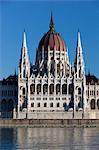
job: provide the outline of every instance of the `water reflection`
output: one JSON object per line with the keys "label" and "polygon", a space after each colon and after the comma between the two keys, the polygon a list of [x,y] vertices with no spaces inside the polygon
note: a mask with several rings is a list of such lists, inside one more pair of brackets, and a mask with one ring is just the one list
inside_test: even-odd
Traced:
{"label": "water reflection", "polygon": [[99,150],[99,128],[23,128],[17,127],[19,128],[0,128],[0,150],[5,150],[7,149],[12,150],[16,149],[20,150],[24,149],[31,150]]}

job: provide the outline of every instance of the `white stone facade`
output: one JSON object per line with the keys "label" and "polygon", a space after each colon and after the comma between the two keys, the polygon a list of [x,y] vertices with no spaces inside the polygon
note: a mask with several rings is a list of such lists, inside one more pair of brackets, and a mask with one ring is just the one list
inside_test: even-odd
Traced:
{"label": "white stone facade", "polygon": [[[36,60],[34,65],[30,66],[26,41],[26,35],[24,31],[24,34],[23,43],[21,51],[21,56],[18,71],[18,111],[17,116],[14,117],[17,118],[21,118],[48,119],[50,118],[55,119],[59,119],[80,118],[84,117],[86,118],[88,117],[88,113],[93,109],[97,108],[97,113],[99,109],[99,87],[98,80],[94,85],[90,85],[90,81],[88,84],[86,83],[85,68],[83,56],[81,42],[80,33],[78,30],[77,41],[76,56],[75,60],[74,65],[71,65],[69,61],[68,54],[68,49],[66,48],[63,40],[57,32],[55,32],[53,20],[52,16],[51,15],[50,28],[48,32],[47,32],[41,40],[39,44],[38,48],[36,51]],[[91,90],[96,92],[92,95],[88,95],[88,91],[90,91]],[[90,105],[94,105],[94,102],[90,102],[93,98],[95,101],[95,107]],[[96,117],[96,113],[95,115],[94,119]]]}

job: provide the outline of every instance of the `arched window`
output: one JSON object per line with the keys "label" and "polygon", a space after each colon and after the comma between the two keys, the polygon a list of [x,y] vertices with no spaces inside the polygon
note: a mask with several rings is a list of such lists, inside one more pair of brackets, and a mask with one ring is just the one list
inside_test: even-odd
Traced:
{"label": "arched window", "polygon": [[48,92],[48,84],[44,84],[43,87],[43,94],[49,93]]}
{"label": "arched window", "polygon": [[58,63],[57,66],[57,74],[60,75],[60,63]]}
{"label": "arched window", "polygon": [[40,103],[37,103],[37,107],[40,107]]}
{"label": "arched window", "polygon": [[25,88],[23,86],[22,93],[24,96],[25,94]]}
{"label": "arched window", "polygon": [[95,109],[95,99],[92,99],[90,103],[90,105],[91,109]]}
{"label": "arched window", "polygon": [[73,92],[73,85],[71,84],[69,84],[69,89],[68,87],[69,91],[69,94],[72,94]]}
{"label": "arched window", "polygon": [[50,84],[49,87],[49,94],[53,94],[54,92],[54,84]]}
{"label": "arched window", "polygon": [[44,107],[47,107],[47,103],[44,103]]}
{"label": "arched window", "polygon": [[41,84],[37,84],[37,94],[41,93]]}
{"label": "arched window", "polygon": [[1,111],[3,112],[7,111],[7,103],[5,99],[4,98],[1,102]]}
{"label": "arched window", "polygon": [[60,84],[57,84],[56,87],[56,93],[57,95],[60,91]]}
{"label": "arched window", "polygon": [[81,92],[81,88],[78,88],[78,93],[80,96]]}
{"label": "arched window", "polygon": [[60,107],[60,105],[61,104],[57,103],[57,107]]}
{"label": "arched window", "polygon": [[23,73],[23,78],[27,77],[26,76],[25,77],[26,73],[24,68]]}
{"label": "arched window", "polygon": [[35,92],[35,84],[31,84],[30,87],[30,94],[34,94]]}
{"label": "arched window", "polygon": [[53,107],[53,103],[50,103],[50,107]]}
{"label": "arched window", "polygon": [[97,107],[99,110],[99,98],[97,101]]}
{"label": "arched window", "polygon": [[67,84],[63,84],[62,87],[62,94],[67,94]]}
{"label": "arched window", "polygon": [[31,107],[34,107],[34,103],[31,103]]}

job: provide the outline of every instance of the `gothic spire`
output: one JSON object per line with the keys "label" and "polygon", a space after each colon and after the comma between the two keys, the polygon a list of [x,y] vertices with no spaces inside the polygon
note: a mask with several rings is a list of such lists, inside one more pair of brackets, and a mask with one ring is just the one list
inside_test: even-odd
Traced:
{"label": "gothic spire", "polygon": [[81,48],[81,42],[80,31],[78,29],[78,36],[77,43],[77,47]]}
{"label": "gothic spire", "polygon": [[27,47],[26,42],[26,34],[24,29],[23,41],[23,45],[21,46],[26,48]]}
{"label": "gothic spire", "polygon": [[54,32],[54,24],[52,12],[51,13],[50,25],[49,25],[51,33],[52,32]]}

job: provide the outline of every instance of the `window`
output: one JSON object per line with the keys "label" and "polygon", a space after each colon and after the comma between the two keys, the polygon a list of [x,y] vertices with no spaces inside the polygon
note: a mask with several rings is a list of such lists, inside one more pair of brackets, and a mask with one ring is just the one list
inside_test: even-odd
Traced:
{"label": "window", "polygon": [[47,107],[47,103],[44,103],[44,107]]}
{"label": "window", "polygon": [[95,99],[92,99],[90,103],[90,105],[91,109],[95,109]]}
{"label": "window", "polygon": [[25,78],[25,73],[26,75],[25,70],[25,68],[23,71],[23,78]]}
{"label": "window", "polygon": [[40,103],[39,104],[38,102],[37,107],[40,107]]}
{"label": "window", "polygon": [[24,96],[25,94],[25,88],[23,88],[23,92],[22,92]]}
{"label": "window", "polygon": [[67,94],[67,84],[63,84],[62,87],[62,94]]}
{"label": "window", "polygon": [[31,107],[34,107],[34,103],[31,103]]}
{"label": "window", "polygon": [[78,88],[78,93],[80,96],[81,92],[81,88]]}
{"label": "window", "polygon": [[53,94],[54,92],[54,84],[50,84],[49,87],[49,94]]}
{"label": "window", "polygon": [[35,92],[35,84],[31,84],[30,87],[30,94],[34,94]]}
{"label": "window", "polygon": [[61,104],[57,103],[57,107],[60,107],[60,105]]}
{"label": "window", "polygon": [[53,103],[50,103],[50,107],[53,107]]}
{"label": "window", "polygon": [[72,94],[73,92],[73,85],[71,84],[69,84],[69,94]]}
{"label": "window", "polygon": [[56,93],[57,95],[60,91],[60,84],[57,84],[56,87]]}
{"label": "window", "polygon": [[97,101],[97,106],[99,110],[99,98]]}
{"label": "window", "polygon": [[38,84],[37,87],[37,94],[41,93],[41,84]]}
{"label": "window", "polygon": [[48,84],[44,84],[43,87],[43,94],[49,93],[48,92]]}

